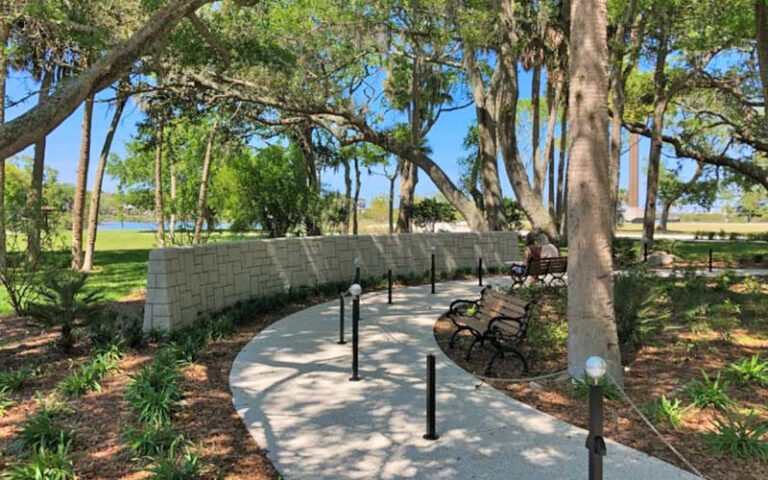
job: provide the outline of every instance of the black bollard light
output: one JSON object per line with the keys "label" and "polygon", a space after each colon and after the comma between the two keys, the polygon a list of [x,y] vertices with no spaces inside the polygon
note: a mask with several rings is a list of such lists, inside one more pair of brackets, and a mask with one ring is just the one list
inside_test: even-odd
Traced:
{"label": "black bollard light", "polygon": [[712,272],[713,270],[713,250],[711,247],[709,250],[709,272]]}
{"label": "black bollard light", "polygon": [[340,294],[340,307],[339,330],[339,340],[337,343],[342,345],[346,343],[344,336],[345,326],[345,301],[344,294]]}
{"label": "black bollard light", "polygon": [[352,375],[349,380],[355,382],[360,380],[358,369],[359,339],[360,300],[360,295],[362,292],[362,287],[358,284],[353,284],[349,290],[350,294],[353,295],[352,342]]}
{"label": "black bollard light", "polygon": [[427,372],[427,384],[426,407],[426,434],[422,437],[427,440],[436,440],[440,437],[436,433],[436,383],[435,358],[433,354],[428,354],[426,358]]}
{"label": "black bollard light", "polygon": [[600,357],[594,356],[587,359],[586,364],[586,373],[593,381],[589,388],[589,431],[585,446],[588,450],[588,464],[589,480],[603,480],[603,458],[606,454],[606,447],[603,435],[603,387],[600,383],[600,379],[605,375],[607,368],[605,360]]}
{"label": "black bollard light", "polygon": [[479,286],[483,287],[483,261],[482,257],[479,258],[478,267],[478,282]]}
{"label": "black bollard light", "polygon": [[393,284],[392,269],[388,270],[388,304],[392,304],[392,288]]}
{"label": "black bollard light", "polygon": [[436,293],[435,287],[436,275],[435,255],[436,247],[432,246],[434,247],[431,247],[431,293],[434,294]]}

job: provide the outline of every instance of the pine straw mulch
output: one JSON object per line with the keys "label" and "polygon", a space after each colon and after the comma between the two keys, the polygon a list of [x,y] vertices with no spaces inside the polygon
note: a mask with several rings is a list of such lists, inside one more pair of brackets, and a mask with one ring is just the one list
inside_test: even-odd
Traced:
{"label": "pine straw mulch", "polygon": [[[712,376],[725,368],[727,363],[760,353],[765,360],[768,340],[744,329],[737,329],[728,343],[713,333],[696,335],[686,332],[667,330],[658,335],[652,345],[630,353],[634,357],[625,374],[626,392],[639,405],[658,400],[663,393],[669,398],[681,398],[686,405],[689,399],[681,392],[691,379],[700,379],[702,368]],[[719,415],[713,408],[703,409],[692,407],[685,416],[681,428],[676,431],[664,426],[658,426],[665,439],[673,444],[695,467],[712,480],[768,480],[768,462],[713,455],[707,448],[703,434],[713,428],[713,420]],[[587,427],[588,412],[586,399],[574,399],[570,380],[561,376],[557,378],[515,382],[487,379],[488,384],[510,396],[565,421],[583,428]],[[684,469],[689,470],[655,435],[625,401],[605,401],[605,437],[667,461]],[[435,324],[435,336],[443,351],[464,369],[478,376],[483,376],[485,364],[493,349],[475,347],[470,361],[465,361],[463,356],[472,338],[467,335],[460,336],[453,350],[447,348],[454,325],[442,316]],[[741,387],[731,384],[727,393],[743,409],[755,409],[763,422],[768,420],[768,386]],[[561,371],[567,367],[566,350],[534,352],[536,345],[526,345],[525,350],[539,357],[531,366],[530,377]],[[495,362],[491,376],[502,379],[516,379],[522,376],[519,361],[512,358]],[[555,321],[553,308],[545,307],[543,313],[537,317],[540,322]]]}
{"label": "pine straw mulch", "polygon": [[[173,426],[195,444],[205,466],[205,477],[210,479],[255,480],[274,480],[281,478],[263,451],[251,437],[233,407],[228,380],[231,364],[237,354],[255,334],[286,315],[328,299],[318,297],[281,306],[268,314],[261,315],[238,327],[235,333],[207,347],[198,362],[182,369],[185,378],[183,408],[174,419]],[[151,360],[158,346],[152,344],[138,351],[127,351],[121,360],[119,370],[104,379],[101,390],[67,401],[74,413],[66,417],[66,426],[75,430],[75,440],[71,448],[71,456],[80,479],[119,479],[134,480],[148,477],[141,469],[147,466],[147,462],[133,459],[122,437],[125,427],[131,425],[134,417],[124,398],[129,376],[137,372],[144,363]],[[70,372],[88,361],[91,353],[87,340],[81,339],[69,354],[58,351],[54,343],[58,334],[38,328],[19,316],[0,318],[0,371],[14,370],[23,366],[32,367],[37,373],[27,381],[22,391],[12,396],[16,403],[0,419],[0,472],[17,460],[5,451],[13,441],[20,423],[39,410],[38,395],[47,396],[55,391],[56,384]]]}

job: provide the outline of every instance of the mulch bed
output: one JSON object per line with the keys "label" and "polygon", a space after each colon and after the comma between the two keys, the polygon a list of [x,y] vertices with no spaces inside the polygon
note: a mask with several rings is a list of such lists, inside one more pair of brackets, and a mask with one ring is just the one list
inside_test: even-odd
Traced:
{"label": "mulch bed", "polygon": [[[647,346],[634,353],[634,357],[625,374],[626,391],[636,404],[641,405],[664,394],[669,398],[678,397],[687,400],[681,391],[691,379],[701,379],[701,368],[711,375],[721,370],[730,362],[759,353],[765,358],[768,341],[747,336],[745,331],[736,329],[730,342],[722,341],[714,333],[695,335],[679,332],[663,332],[655,339],[654,346]],[[710,479],[739,480],[768,480],[768,463],[757,460],[735,459],[729,456],[717,456],[708,451],[704,439],[704,432],[711,429],[718,412],[711,408],[703,409],[692,407],[685,417],[682,427],[676,431],[662,426],[658,427],[664,436],[697,468]],[[570,379],[562,377],[529,381],[486,380],[486,384],[553,416],[583,428],[587,427],[588,412],[586,400],[574,398]],[[606,437],[660,458],[681,468],[688,469],[655,435],[642,421],[632,408],[623,401],[606,401],[605,433]],[[464,369],[482,377],[486,361],[494,349],[476,347],[471,362],[464,361],[463,355],[471,340],[470,336],[462,336],[453,350],[448,348],[449,339],[455,328],[447,318],[441,317],[435,324],[435,336],[443,351]],[[763,421],[768,420],[768,387],[753,386],[747,387],[730,386],[728,393],[743,408],[755,408]],[[532,364],[529,377],[560,371],[567,368],[566,351],[542,353],[540,360]],[[512,358],[495,362],[493,378],[516,379],[522,376],[519,361]],[[539,321],[550,321],[546,314],[539,317]],[[535,349],[535,345],[526,345],[527,350]]]}
{"label": "mulch bed", "polygon": [[[261,315],[238,327],[234,334],[207,347],[197,363],[184,368],[184,397],[182,410],[174,419],[174,427],[194,443],[205,465],[205,477],[210,479],[275,480],[281,477],[246,429],[233,407],[228,382],[229,371],[235,356],[255,334],[286,315],[328,299],[317,297],[283,306],[268,314]],[[101,390],[67,402],[76,412],[66,419],[67,426],[75,430],[75,440],[70,452],[80,479],[142,479],[149,475],[141,470],[148,463],[133,459],[122,437],[125,425],[130,425],[132,415],[124,398],[129,376],[137,372],[143,364],[151,359],[158,346],[151,345],[139,351],[127,351],[121,360],[119,370],[103,380]],[[12,442],[21,422],[38,411],[39,405],[35,395],[46,395],[54,391],[57,383],[70,372],[89,360],[90,351],[87,340],[81,340],[69,355],[59,351],[53,346],[58,334],[41,330],[19,317],[0,318],[0,364],[3,370],[12,370],[27,365],[40,366],[39,373],[29,380],[22,391],[12,396],[17,403],[0,418],[0,471],[17,460],[5,451]]]}

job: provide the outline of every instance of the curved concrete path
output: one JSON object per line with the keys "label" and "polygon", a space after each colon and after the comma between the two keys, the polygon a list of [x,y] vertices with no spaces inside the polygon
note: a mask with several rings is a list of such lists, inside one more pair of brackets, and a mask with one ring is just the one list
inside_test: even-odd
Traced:
{"label": "curved concrete path", "polygon": [[[515,400],[490,387],[476,388],[479,382],[444,355],[433,338],[433,324],[452,299],[478,296],[477,282],[451,282],[437,285],[438,294],[430,295],[428,285],[395,291],[394,305],[386,305],[386,292],[362,296],[360,382],[349,382],[352,344],[338,345],[338,301],[317,305],[285,318],[258,334],[236,357],[229,377],[234,405],[252,435],[286,480],[403,479],[519,479],[586,480],[585,431]],[[621,445],[609,442],[605,478],[628,480],[687,480],[698,478],[662,461]],[[440,439],[432,443],[423,439],[425,400],[425,355],[431,352],[437,356],[437,423]],[[349,338],[351,310],[347,308],[347,332]]]}

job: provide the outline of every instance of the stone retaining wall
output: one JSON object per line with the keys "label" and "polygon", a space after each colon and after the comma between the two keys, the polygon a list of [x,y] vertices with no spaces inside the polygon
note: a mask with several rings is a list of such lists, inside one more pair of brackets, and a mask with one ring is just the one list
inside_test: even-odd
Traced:
{"label": "stone retaining wall", "polygon": [[381,277],[391,268],[395,275],[424,272],[430,268],[430,248],[435,246],[437,271],[448,271],[458,268],[476,268],[478,258],[482,256],[485,267],[502,266],[504,261],[520,259],[516,232],[487,232],[483,233],[457,233],[300,237],[211,244],[193,247],[156,249],[150,252],[144,325],[145,330],[155,327],[170,330],[188,325],[202,312],[218,310],[242,300],[258,296],[266,296],[298,286],[309,286],[338,281],[353,280],[355,268],[353,258],[361,254],[364,262],[361,274],[362,278]]}

